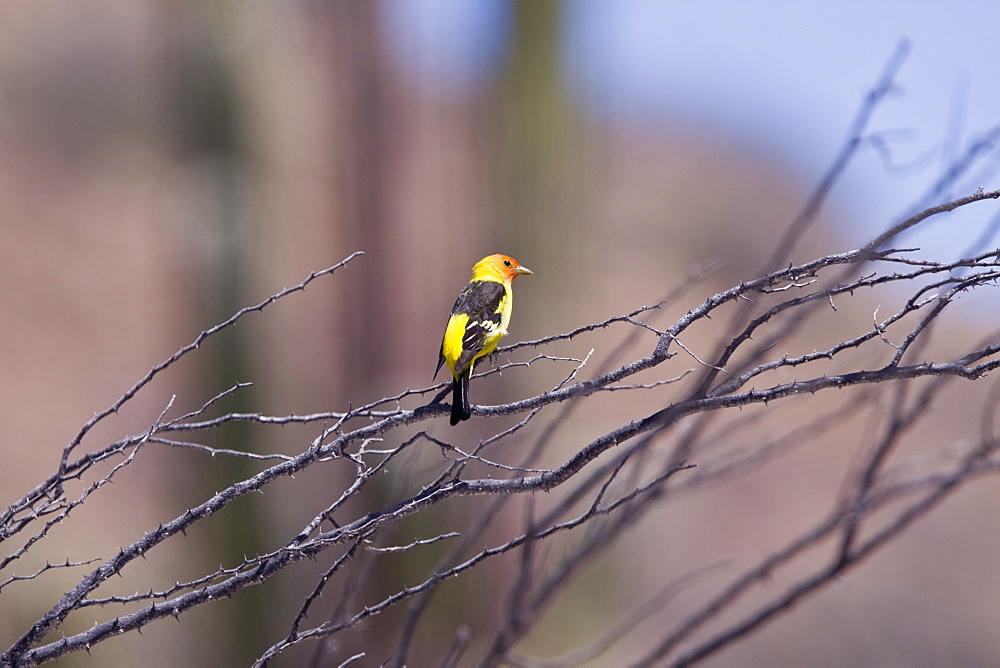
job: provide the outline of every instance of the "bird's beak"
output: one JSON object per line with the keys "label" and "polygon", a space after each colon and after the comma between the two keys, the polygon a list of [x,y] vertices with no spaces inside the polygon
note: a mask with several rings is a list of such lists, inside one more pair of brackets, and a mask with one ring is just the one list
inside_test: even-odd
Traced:
{"label": "bird's beak", "polygon": [[516,275],[530,275],[534,273],[531,270],[523,266],[519,266],[514,270]]}

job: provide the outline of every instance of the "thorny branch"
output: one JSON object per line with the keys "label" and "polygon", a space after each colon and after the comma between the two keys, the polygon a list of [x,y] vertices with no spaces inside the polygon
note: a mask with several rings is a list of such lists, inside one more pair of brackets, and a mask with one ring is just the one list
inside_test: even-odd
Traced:
{"label": "thorny branch", "polygon": [[[904,353],[929,337],[930,325],[942,319],[949,305],[972,289],[994,286],[1000,273],[997,251],[953,262],[921,260],[893,249],[878,251],[868,247],[785,268],[713,295],[656,335],[648,355],[581,379],[585,361],[577,362],[561,384],[544,393],[503,405],[475,407],[478,416],[525,415],[525,419],[469,452],[422,431],[394,446],[370,447],[406,426],[436,420],[448,410],[436,402],[404,408],[405,400],[433,395],[440,385],[404,392],[355,409],[294,418],[307,424],[337,419],[297,454],[254,458],[264,465],[256,474],[221,491],[104,559],[37,620],[2,656],[7,665],[39,663],[84,648],[258,584],[303,560],[338,553],[294,618],[289,636],[261,655],[261,664],[300,643],[345,632],[406,600],[432,592],[440,583],[507,553],[520,549],[522,574],[533,573],[508,604],[508,623],[485,660],[500,663],[588,562],[667,496],[671,481],[691,465],[669,457],[658,474],[648,478],[651,449],[672,426],[689,416],[771,403],[794,396],[867,385],[931,378],[912,404],[890,413],[890,426],[855,485],[852,497],[814,530],[743,577],[669,635],[646,659],[659,661],[760,579],[830,533],[842,531],[842,546],[829,565],[737,625],[676,660],[696,660],[740,637],[857,562],[968,478],[997,470],[992,440],[971,451],[949,472],[940,470],[888,486],[883,483],[884,462],[950,377],[978,380],[1000,364],[1000,335],[995,334],[951,358],[902,364]],[[330,458],[352,463],[354,480],[282,547],[159,591],[97,597],[93,594],[131,561],[213,515],[235,499]],[[376,539],[405,517],[428,512],[454,497],[493,496],[502,498],[565,486],[564,499],[529,522],[520,535],[468,556],[469,544],[437,567],[422,584],[405,587],[385,599],[308,629],[302,626],[318,596],[356,561],[359,548],[386,554],[411,552],[464,534],[452,531],[376,548]],[[206,441],[212,428],[233,420],[266,426],[291,420],[254,414],[229,414],[205,419],[221,397],[241,388],[236,385],[190,412],[168,420],[168,408],[142,433],[61,463],[51,480],[11,506],[2,516],[5,543],[32,526],[40,527],[0,563],[5,571],[41,546],[53,522],[62,521],[153,443],[177,445],[170,432],[200,433]],[[581,401],[658,367],[667,368],[670,378],[631,385],[637,391],[682,384],[687,372],[672,363],[678,358],[723,373],[704,393],[678,389],[658,411],[636,416],[579,446],[561,463],[545,468],[530,460],[512,466],[481,455],[484,446],[512,439],[554,404]],[[910,285],[911,293],[894,312],[828,348],[793,357],[786,352],[743,360],[739,375],[727,370],[756,332],[781,327],[781,318],[808,306],[847,298],[888,285]],[[351,519],[344,506],[394,459],[421,440],[441,447],[444,469],[413,495]],[[676,358],[668,349],[716,312],[745,296],[752,296],[758,312],[735,334],[712,366],[702,362],[695,353]],[[42,640],[76,609],[139,606],[81,632],[48,642]],[[546,567],[534,545],[582,526],[591,527],[561,563]],[[859,540],[857,530],[875,510],[907,493],[919,495],[887,528]],[[641,307],[628,315],[527,344],[541,350],[606,326],[642,327],[631,320],[647,310]],[[65,498],[66,483],[88,474],[114,456],[123,458],[74,499]],[[92,557],[45,566],[27,575],[8,574],[0,588],[41,579],[52,569],[81,569]],[[871,368],[832,373],[830,364],[862,349],[883,360]],[[827,282],[831,269],[865,264],[866,273],[846,282]],[[983,191],[934,208],[938,213],[1000,195]],[[818,368],[786,382],[767,382],[777,371]],[[245,455],[206,445],[186,443],[215,457]],[[531,363],[574,359],[541,352]],[[580,500],[588,505],[581,515],[565,517]],[[603,465],[591,464],[631,442]],[[491,474],[466,475],[470,463]],[[525,369],[524,362],[510,361],[499,368]],[[883,341],[893,332],[898,343],[887,347]],[[158,370],[180,360],[183,350]],[[751,380],[763,385],[745,390]],[[136,394],[131,389],[117,405]],[[69,449],[80,447],[82,435]]]}
{"label": "thorny branch", "polygon": [[[33,665],[86,649],[294,571],[309,579],[294,609],[286,611],[284,635],[263,640],[258,666],[309,645],[318,659],[347,664],[367,657],[380,664],[405,665],[417,656],[451,666],[469,652],[482,664],[546,665],[545,658],[529,658],[523,643],[596,560],[642,531],[646,517],[697,489],[756,470],[862,416],[875,425],[826,514],[748,569],[712,566],[711,577],[726,579],[684,615],[664,617],[655,642],[636,646],[632,631],[646,618],[661,614],[678,592],[708,581],[709,570],[665,570],[644,604],[629,606],[598,636],[562,654],[562,660],[585,660],[618,650],[638,665],[695,663],[745,638],[855,567],[967,482],[1000,471],[993,421],[996,392],[984,391],[983,426],[959,448],[915,460],[901,453],[937,398],[964,386],[954,380],[980,381],[1000,365],[1000,331],[980,332],[977,340],[938,345],[957,301],[974,291],[995,289],[1000,275],[1000,251],[979,249],[953,262],[888,245],[932,216],[1000,197],[1000,191],[983,191],[933,204],[901,220],[857,250],[827,255],[799,264],[787,263],[788,253],[816,215],[837,177],[863,145],[872,109],[889,93],[905,47],[901,47],[862,108],[844,153],[775,250],[766,272],[713,294],[665,326],[658,324],[697,280],[662,302],[499,351],[503,364],[479,373],[528,378],[539,365],[565,367],[560,381],[544,391],[502,405],[474,406],[475,424],[491,431],[470,446],[459,431],[441,430],[447,384],[408,389],[361,406],[304,415],[221,412],[220,400],[246,386],[239,382],[189,412],[170,418],[173,400],[141,432],[112,443],[87,444],[93,430],[214,334],[339,270],[362,253],[352,255],[199,334],[87,423],[63,451],[51,475],[0,512],[0,594],[72,572],[76,582],[55,600],[41,597],[36,616],[0,655],[0,666]],[[245,460],[256,472],[205,498],[191,498],[182,512],[127,545],[69,556],[47,552],[53,526],[78,519],[78,509],[158,446]],[[340,466],[346,475],[290,529],[252,556],[234,556],[228,564],[165,585],[122,594],[109,583],[132,562],[194,527],[211,526],[220,511],[252,492],[280,493],[275,483],[322,463]],[[281,452],[258,454],[214,446],[213,431],[232,422],[263,429],[292,424],[315,428],[312,438],[288,438]],[[500,607],[440,634],[426,619],[456,577]],[[746,597],[808,553],[827,551],[788,582],[746,605]],[[406,560],[419,574],[410,584],[381,582],[374,574],[386,560]],[[823,317],[837,321],[837,340],[821,345],[799,336],[800,329]],[[755,422],[809,405],[763,435],[752,435]],[[363,493],[402,467],[406,481],[376,495]],[[103,618],[80,631],[67,622],[83,608]],[[960,159],[934,192],[945,192],[972,162]],[[565,352],[570,340],[586,338],[590,352],[580,357]],[[880,305],[858,319],[843,306],[858,303]],[[572,419],[583,407],[596,430],[587,431]],[[496,578],[500,563],[513,570],[513,577]]]}

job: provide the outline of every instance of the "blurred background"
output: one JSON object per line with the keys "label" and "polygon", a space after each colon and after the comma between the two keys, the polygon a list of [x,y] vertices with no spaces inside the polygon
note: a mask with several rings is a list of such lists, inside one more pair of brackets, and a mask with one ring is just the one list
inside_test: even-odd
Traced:
{"label": "blurred background", "polygon": [[[912,43],[894,95],[877,110],[871,126],[891,150],[862,150],[793,260],[855,248],[920,203],[952,159],[1000,120],[995,9],[989,2],[868,3],[444,0],[233,2],[74,1],[0,4],[0,504],[10,503],[53,471],[62,448],[94,413],[108,406],[155,364],[231,313],[363,249],[366,256],[200,351],[196,362],[174,369],[94,439],[119,437],[147,426],[176,393],[178,410],[193,407],[239,380],[256,383],[229,407],[278,414],[335,410],[430,383],[446,316],[474,261],[495,251],[510,254],[536,273],[520,281],[511,341],[541,337],[655,302],[696,268],[719,263],[711,281],[680,312],[722,287],[752,276],[841,148],[858,107],[903,37]],[[995,665],[999,663],[1000,527],[989,507],[997,497],[979,488],[964,494],[885,552],[843,591],[831,592],[721,656],[718,665],[845,665]],[[243,665],[282,633],[296,597],[269,590],[195,614],[179,625],[94,651],[110,664],[172,665],[197,658]],[[200,465],[205,458],[152,455],[146,473],[124,482],[133,502],[90,510],[106,540],[123,545],[244,473],[238,464],[223,473]],[[302,522],[292,503],[241,519],[211,538],[220,553],[170,553],[170,560],[215,563],[298,529]],[[937,259],[959,254],[990,224],[982,209],[937,222],[907,244],[935,249]],[[0,598],[3,642],[52,603],[42,595],[11,590]],[[992,159],[951,194],[999,186]],[[723,553],[764,556],[750,534]],[[510,395],[510,382],[482,386],[482,403]],[[627,579],[658,563],[610,568]],[[330,494],[321,481],[309,480],[302,494]],[[66,531],[59,539],[76,545],[86,537]],[[73,579],[52,579],[52,597]],[[769,498],[769,513],[787,507],[780,498]]]}

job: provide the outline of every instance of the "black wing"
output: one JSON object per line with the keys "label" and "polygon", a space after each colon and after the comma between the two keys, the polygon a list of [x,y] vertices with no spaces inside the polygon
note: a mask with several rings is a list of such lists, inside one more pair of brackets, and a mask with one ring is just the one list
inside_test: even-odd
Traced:
{"label": "black wing", "polygon": [[501,325],[500,307],[505,295],[505,288],[503,284],[495,281],[472,281],[462,290],[453,307],[452,314],[464,314],[469,315],[462,347],[463,352],[456,364],[456,371],[461,373],[477,354],[484,348],[486,336]]}

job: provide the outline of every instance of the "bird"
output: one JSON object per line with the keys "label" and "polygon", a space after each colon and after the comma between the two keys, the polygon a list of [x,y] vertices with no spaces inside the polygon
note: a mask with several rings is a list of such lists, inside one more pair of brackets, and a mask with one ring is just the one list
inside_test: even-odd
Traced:
{"label": "bird", "polygon": [[469,398],[469,384],[476,364],[495,350],[500,339],[506,335],[512,309],[512,282],[518,276],[534,273],[511,257],[501,254],[494,254],[484,258],[474,265],[470,282],[462,289],[454,305],[443,338],[436,373],[446,364],[453,378],[453,396],[450,422],[452,426],[471,417],[471,406]]}

